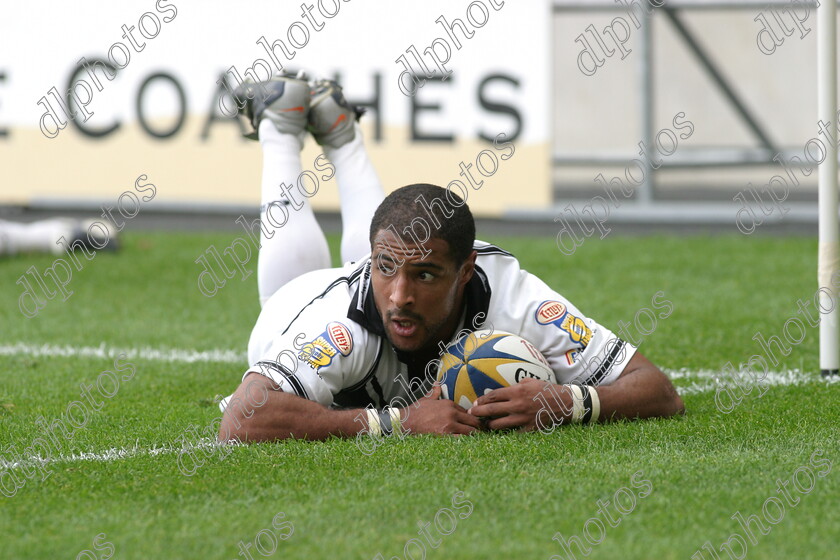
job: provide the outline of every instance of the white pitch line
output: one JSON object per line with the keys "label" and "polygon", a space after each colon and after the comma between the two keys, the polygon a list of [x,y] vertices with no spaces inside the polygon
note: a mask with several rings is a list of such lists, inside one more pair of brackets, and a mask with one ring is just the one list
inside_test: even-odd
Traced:
{"label": "white pitch line", "polygon": [[29,456],[19,461],[8,461],[0,456],[0,469],[8,470],[54,463],[89,461],[107,462],[141,456],[155,456],[164,454],[181,453],[192,450],[199,450],[222,445],[240,445],[236,443],[227,443],[223,444],[210,438],[204,438],[194,443],[189,443],[185,445],[176,445],[167,444],[162,446],[149,448],[134,447],[130,448],[110,448],[100,452],[83,452],[66,455],[62,454],[54,457]]}
{"label": "white pitch line", "polygon": [[0,355],[43,357],[74,357],[115,358],[125,353],[127,359],[142,359],[178,363],[214,362],[219,363],[237,363],[244,364],[247,360],[246,352],[242,351],[216,349],[205,351],[201,351],[186,349],[159,349],[146,347],[138,348],[119,348],[107,347],[104,343],[98,347],[82,346],[63,346],[48,344],[30,344],[18,342],[19,343],[0,345]]}
{"label": "white pitch line", "polygon": [[688,385],[677,384],[676,388],[679,395],[689,395],[710,392],[727,385],[732,386],[737,384],[749,387],[757,385],[766,387],[802,385],[812,383],[820,383],[831,384],[840,383],[840,376],[823,377],[815,373],[811,374],[805,373],[798,370],[791,370],[783,372],[767,372],[759,382],[748,376],[744,375],[738,379],[734,379],[732,375],[722,372],[709,370],[691,371],[683,369],[679,370],[665,370],[666,375],[673,380],[692,380]]}

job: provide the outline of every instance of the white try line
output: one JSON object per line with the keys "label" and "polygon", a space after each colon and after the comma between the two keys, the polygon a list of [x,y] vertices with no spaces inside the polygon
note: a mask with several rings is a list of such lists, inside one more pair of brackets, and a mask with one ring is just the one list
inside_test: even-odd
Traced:
{"label": "white try line", "polygon": [[64,346],[48,344],[30,344],[20,343],[0,345],[0,355],[42,357],[79,357],[108,358],[112,359],[124,354],[127,359],[141,359],[174,363],[187,363],[208,362],[245,364],[247,359],[246,353],[242,351],[216,349],[205,351],[201,351],[186,349],[159,349],[146,347],[136,348],[119,348],[107,347],[104,343],[97,347],[83,346]]}

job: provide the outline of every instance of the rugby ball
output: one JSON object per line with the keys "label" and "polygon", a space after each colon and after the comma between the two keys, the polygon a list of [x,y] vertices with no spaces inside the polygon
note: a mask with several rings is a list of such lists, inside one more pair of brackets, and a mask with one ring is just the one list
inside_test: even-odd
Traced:
{"label": "rugby ball", "polygon": [[516,384],[526,377],[555,383],[556,378],[545,357],[528,341],[512,333],[489,330],[478,330],[465,335],[449,345],[441,357],[437,377],[443,397],[454,401],[465,409],[469,409],[477,398],[492,390]]}

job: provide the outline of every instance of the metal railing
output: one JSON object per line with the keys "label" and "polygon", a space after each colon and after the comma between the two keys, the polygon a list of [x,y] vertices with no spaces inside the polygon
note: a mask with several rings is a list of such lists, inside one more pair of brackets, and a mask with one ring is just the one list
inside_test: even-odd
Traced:
{"label": "metal railing", "polygon": [[[640,17],[638,67],[640,99],[638,108],[641,120],[640,137],[646,145],[652,146],[654,130],[653,120],[655,97],[653,78],[654,71],[652,59],[653,51],[651,32],[652,16],[661,13],[750,132],[759,146],[752,148],[698,148],[682,150],[663,160],[661,165],[654,169],[649,158],[644,158],[644,179],[636,190],[635,200],[638,205],[650,205],[655,199],[654,184],[655,176],[663,170],[674,169],[762,166],[774,164],[773,158],[779,155],[787,161],[794,155],[801,155],[801,150],[781,147],[773,140],[764,125],[730,84],[710,55],[696,39],[695,35],[684,25],[680,11],[688,10],[736,10],[777,8],[816,8],[815,1],[765,0],[669,0],[659,7],[650,0],[553,0],[553,12],[600,12],[626,11],[631,4],[646,5],[654,9],[650,17]],[[577,167],[599,165],[624,165],[637,156],[628,152],[626,156],[612,152],[595,152],[587,155],[560,153],[553,154],[553,167]]]}

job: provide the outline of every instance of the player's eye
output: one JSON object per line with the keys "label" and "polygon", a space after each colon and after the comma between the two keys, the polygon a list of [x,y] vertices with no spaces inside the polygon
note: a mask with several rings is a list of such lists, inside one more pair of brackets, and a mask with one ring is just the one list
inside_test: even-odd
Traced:
{"label": "player's eye", "polygon": [[377,261],[377,267],[379,271],[383,274],[387,276],[392,276],[396,272],[396,268],[393,263],[384,259],[379,258]]}
{"label": "player's eye", "polygon": [[435,275],[429,272],[424,271],[419,273],[419,276],[420,280],[425,281],[430,281],[434,279]]}

